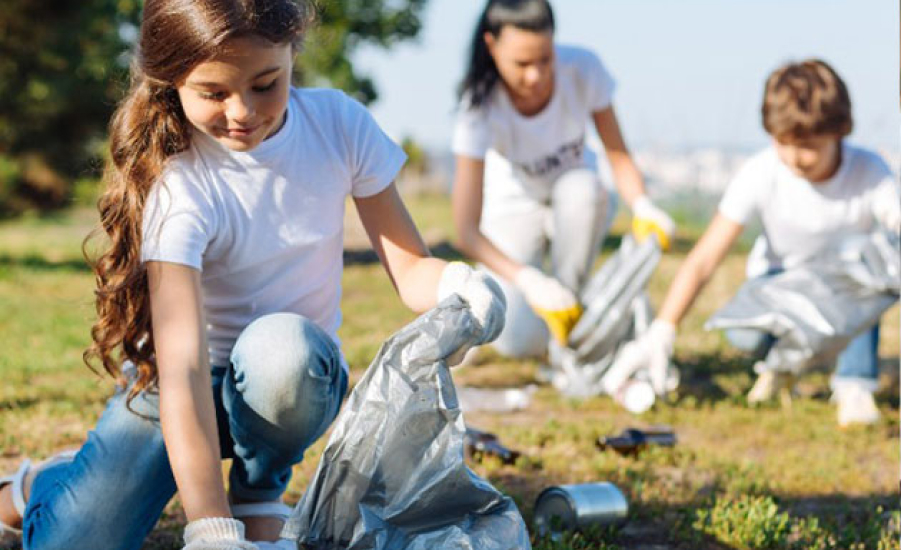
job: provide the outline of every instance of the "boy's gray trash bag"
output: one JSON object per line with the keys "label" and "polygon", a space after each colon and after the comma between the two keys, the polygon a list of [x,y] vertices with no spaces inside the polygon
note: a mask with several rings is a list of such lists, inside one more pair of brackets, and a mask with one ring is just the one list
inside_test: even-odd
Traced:
{"label": "boy's gray trash bag", "polygon": [[661,257],[661,251],[656,238],[648,238],[639,245],[631,235],[625,235],[616,253],[600,267],[585,286],[579,298],[585,306],[585,311],[570,333],[568,345],[564,347],[552,344],[550,348],[550,361],[555,370],[552,380],[555,387],[564,394],[575,397],[589,397],[604,393],[603,377],[613,363],[621,347],[645,331],[649,325],[653,315],[645,289]]}
{"label": "boy's gray trash bag", "polygon": [[444,549],[507,550],[531,548],[527,528],[515,504],[464,465],[464,422],[445,357],[478,337],[478,327],[464,302],[455,294],[387,340],[343,407],[312,481],[283,530],[282,537],[298,541],[302,549]]}
{"label": "boy's gray trash bag", "polygon": [[762,362],[756,367],[758,371],[774,370],[797,373],[832,361],[850,342],[855,336],[874,325],[885,310],[897,303],[901,281],[901,259],[897,237],[882,232],[845,238],[828,252],[813,258],[804,265],[772,276],[753,279],[744,284],[733,299],[711,317],[705,325],[705,329],[753,328],[772,334],[777,340]]}

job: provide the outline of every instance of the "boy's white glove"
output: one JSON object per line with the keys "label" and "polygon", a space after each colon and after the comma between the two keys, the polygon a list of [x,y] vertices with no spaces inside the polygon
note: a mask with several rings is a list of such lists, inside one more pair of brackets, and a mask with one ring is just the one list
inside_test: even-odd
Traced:
{"label": "boy's white glove", "polygon": [[524,266],[517,274],[514,282],[523,293],[529,305],[546,323],[551,333],[559,344],[565,346],[570,332],[582,315],[582,308],[573,292],[554,278],[544,274],[539,270],[531,266]]}
{"label": "boy's white glove", "polygon": [[656,235],[661,249],[668,250],[676,228],[675,223],[668,214],[654,205],[647,195],[642,195],[633,202],[632,207],[633,220],[632,225],[632,231],[639,242],[643,242],[651,234]]}
{"label": "boy's white glove", "polygon": [[[438,303],[455,293],[468,303],[473,316],[481,328],[481,335],[473,345],[479,345],[492,341],[498,337],[505,323],[506,301],[500,286],[489,276],[472,268],[461,262],[450,262],[444,269],[440,278],[437,291],[437,299]],[[452,366],[461,363],[470,346],[465,346],[447,358],[447,363]]]}
{"label": "boy's white glove", "polygon": [[617,356],[615,362],[604,376],[603,381],[606,393],[614,395],[632,375],[642,369],[646,369],[649,375],[652,386],[657,395],[663,395],[668,391],[674,390],[679,378],[670,374],[670,360],[673,354],[675,337],[675,326],[666,321],[656,319],[651,324],[647,331],[636,339],[626,344]]}
{"label": "boy's white glove", "polygon": [[242,522],[233,518],[226,518],[204,518],[192,521],[185,527],[184,534],[185,545],[183,550],[259,550],[255,544],[245,539],[245,528]]}

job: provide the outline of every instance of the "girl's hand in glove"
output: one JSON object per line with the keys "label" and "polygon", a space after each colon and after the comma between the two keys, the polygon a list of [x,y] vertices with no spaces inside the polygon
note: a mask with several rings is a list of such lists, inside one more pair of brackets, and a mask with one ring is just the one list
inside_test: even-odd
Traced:
{"label": "girl's hand in glove", "polygon": [[558,343],[565,346],[570,332],[580,317],[583,311],[574,293],[554,278],[546,275],[534,267],[524,266],[516,275],[515,283],[525,296],[526,300],[532,308],[546,323],[552,335]]}
{"label": "girl's hand in glove", "polygon": [[656,236],[662,250],[668,250],[675,231],[675,223],[670,216],[653,204],[647,195],[643,195],[634,201],[632,208],[633,217],[632,226],[633,233],[638,241],[642,242],[651,234]]}
{"label": "girl's hand in glove", "polygon": [[[444,269],[438,284],[437,299],[439,303],[452,294],[457,294],[469,304],[471,313],[481,328],[481,335],[473,345],[479,345],[492,341],[498,337],[504,325],[506,309],[506,301],[500,286],[489,276],[472,268],[461,262],[451,262]],[[465,346],[446,359],[451,366],[461,363],[470,346]]]}
{"label": "girl's hand in glove", "polygon": [[657,318],[650,326],[646,332],[624,346],[616,358],[615,362],[605,375],[603,381],[606,393],[615,394],[632,375],[642,369],[647,369],[654,390],[657,395],[663,395],[668,391],[674,390],[678,380],[674,372],[670,374],[670,360],[673,354],[675,335],[675,327],[670,323]]}
{"label": "girl's hand in glove", "polygon": [[233,518],[203,518],[189,522],[184,531],[184,550],[259,550],[256,545],[246,540],[244,536],[245,529],[243,523]]}

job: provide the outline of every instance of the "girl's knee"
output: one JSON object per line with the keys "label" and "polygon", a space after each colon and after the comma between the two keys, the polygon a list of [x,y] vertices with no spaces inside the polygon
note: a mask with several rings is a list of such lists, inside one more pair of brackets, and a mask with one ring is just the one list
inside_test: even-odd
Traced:
{"label": "girl's knee", "polygon": [[265,316],[253,321],[240,335],[233,350],[232,357],[234,389],[241,394],[243,401],[266,421],[288,428],[299,418],[307,417],[318,408],[340,400],[342,365],[337,345],[323,330],[310,320],[297,314],[280,313]]}
{"label": "girl's knee", "polygon": [[301,381],[309,371],[318,376],[334,375],[331,371],[339,356],[336,344],[321,328],[305,317],[291,313],[277,313],[258,318],[245,328],[239,336],[233,349],[231,359],[236,371],[254,375],[254,377],[272,381],[273,385],[290,384]]}

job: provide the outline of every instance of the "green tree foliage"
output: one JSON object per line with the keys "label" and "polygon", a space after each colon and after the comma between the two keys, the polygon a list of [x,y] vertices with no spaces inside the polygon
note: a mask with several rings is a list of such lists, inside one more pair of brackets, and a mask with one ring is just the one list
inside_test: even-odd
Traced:
{"label": "green tree foliage", "polygon": [[315,0],[318,7],[318,22],[307,38],[305,50],[299,58],[298,67],[302,82],[307,85],[328,85],[342,89],[366,104],[377,99],[377,91],[371,78],[356,72],[350,59],[355,50],[364,43],[389,48],[398,42],[416,37],[421,29],[421,15],[427,0]]}
{"label": "green tree foliage", "polygon": [[430,165],[428,154],[422,146],[410,136],[405,136],[401,142],[401,146],[408,158],[403,170],[415,177],[421,177],[428,172]]}
{"label": "green tree foliage", "polygon": [[4,0],[0,5],[0,212],[14,212],[27,207],[49,208],[64,204],[68,197],[71,180],[88,171],[99,150],[98,143],[122,86],[127,64],[121,53],[127,49],[127,25],[136,21],[139,6],[136,0],[84,0],[77,2],[61,0]]}
{"label": "green tree foliage", "polygon": [[[0,215],[10,215],[28,208],[48,209],[68,204],[75,179],[97,173],[103,151],[105,130],[116,103],[126,88],[129,51],[135,35],[143,0],[1,0],[0,5]],[[415,37],[421,29],[421,14],[427,0],[315,0],[318,16],[297,66],[301,84],[340,87],[366,104],[378,97],[373,80],[355,70],[350,57],[362,43],[388,48],[400,41]]]}

